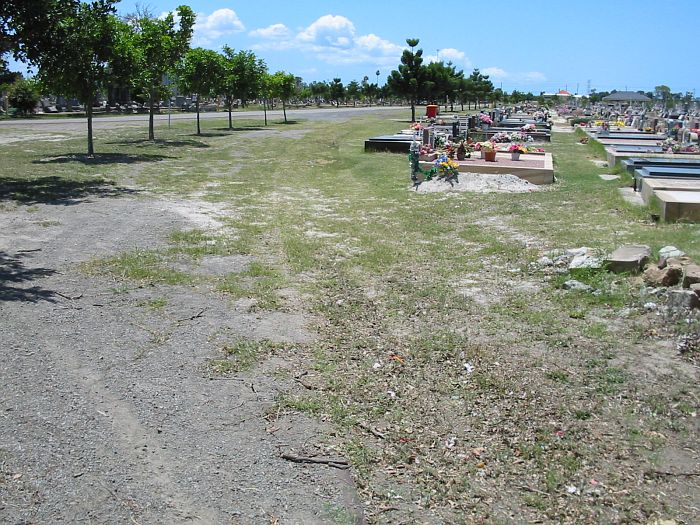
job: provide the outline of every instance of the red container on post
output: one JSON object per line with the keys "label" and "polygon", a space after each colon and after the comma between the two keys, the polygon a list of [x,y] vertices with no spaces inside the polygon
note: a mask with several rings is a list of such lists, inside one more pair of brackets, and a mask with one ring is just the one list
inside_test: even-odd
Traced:
{"label": "red container on post", "polygon": [[436,118],[438,110],[438,106],[436,105],[427,105],[426,108],[426,117],[429,118]]}

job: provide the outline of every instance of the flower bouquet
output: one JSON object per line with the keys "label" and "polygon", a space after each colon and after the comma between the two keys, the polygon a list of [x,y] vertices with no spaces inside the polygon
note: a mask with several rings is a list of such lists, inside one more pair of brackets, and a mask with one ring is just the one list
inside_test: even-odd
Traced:
{"label": "flower bouquet", "polygon": [[520,155],[528,152],[527,147],[522,144],[518,143],[512,143],[508,148],[508,152],[511,152],[511,157],[513,161],[519,160]]}
{"label": "flower bouquet", "polygon": [[491,118],[488,114],[483,113],[479,115],[479,119],[482,125],[491,125],[493,124],[493,120]]}
{"label": "flower bouquet", "polygon": [[435,160],[432,172],[434,172],[436,177],[441,180],[444,180],[452,184],[452,181],[457,181],[458,175],[459,174],[458,165],[453,159],[444,154],[441,155]]}
{"label": "flower bouquet", "polygon": [[525,125],[521,127],[521,131],[526,133],[528,132],[532,132],[536,131],[536,125],[532,123],[528,123],[530,124],[525,124]]}

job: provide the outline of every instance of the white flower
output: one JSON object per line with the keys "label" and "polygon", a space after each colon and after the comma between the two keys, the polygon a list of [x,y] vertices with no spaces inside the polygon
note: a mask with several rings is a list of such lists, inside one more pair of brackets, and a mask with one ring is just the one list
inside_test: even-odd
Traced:
{"label": "white flower", "polygon": [[468,363],[464,363],[464,367],[465,371],[467,374],[471,374],[474,370],[475,368],[473,364],[466,362]]}

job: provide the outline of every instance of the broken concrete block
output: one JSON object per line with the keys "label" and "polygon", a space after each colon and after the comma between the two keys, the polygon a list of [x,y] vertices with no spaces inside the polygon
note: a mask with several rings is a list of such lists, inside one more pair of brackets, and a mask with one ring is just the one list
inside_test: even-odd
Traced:
{"label": "broken concrete block", "polygon": [[650,286],[657,287],[668,287],[677,285],[681,280],[683,276],[683,271],[681,267],[673,266],[667,266],[661,270],[652,266],[645,271],[643,277],[645,283]]}
{"label": "broken concrete block", "polygon": [[639,272],[647,262],[651,254],[651,248],[646,245],[624,245],[615,250],[605,261],[606,267],[611,271],[615,273],[625,273],[623,272],[635,273]]}
{"label": "broken concrete block", "polygon": [[689,288],[691,284],[700,283],[700,265],[694,264],[690,264],[685,267],[683,281],[683,288]]}
{"label": "broken concrete block", "polygon": [[700,297],[694,292],[690,290],[680,289],[670,290],[667,304],[669,308],[680,309],[691,309],[700,307]]}

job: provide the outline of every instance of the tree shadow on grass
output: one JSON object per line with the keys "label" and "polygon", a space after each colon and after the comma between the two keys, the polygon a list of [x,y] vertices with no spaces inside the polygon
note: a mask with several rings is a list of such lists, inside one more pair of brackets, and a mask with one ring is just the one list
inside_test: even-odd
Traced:
{"label": "tree shadow on grass", "polygon": [[50,176],[31,179],[21,179],[9,177],[0,177],[0,201],[13,201],[28,205],[39,204],[66,205],[74,205],[89,197],[105,198],[137,194],[138,190],[114,186],[114,183],[102,179],[82,180],[70,180],[55,176]]}
{"label": "tree shadow on grass", "polygon": [[[43,268],[27,268],[23,263],[22,259],[27,257],[27,254],[20,253],[15,255],[10,255],[0,250],[0,301],[8,301],[37,302],[41,301],[56,302],[56,296],[55,292],[36,286],[25,288],[21,284],[34,279],[52,275],[57,272],[53,269]],[[13,283],[21,286],[12,285]]]}
{"label": "tree shadow on grass", "polygon": [[208,148],[211,146],[201,141],[193,140],[176,140],[158,139],[154,140],[142,139],[130,140],[106,142],[106,144],[117,145],[131,145],[146,146],[169,147],[185,147]]}
{"label": "tree shadow on grass", "polygon": [[207,132],[203,132],[198,135],[195,132],[194,136],[205,137],[223,137],[228,135],[228,133]]}
{"label": "tree shadow on grass", "polygon": [[261,127],[247,126],[238,127],[234,126],[232,129],[227,127],[223,128],[213,128],[218,131],[223,131],[231,133],[232,132],[258,131],[264,131],[270,128]]}
{"label": "tree shadow on grass", "polygon": [[97,154],[92,157],[85,154],[71,154],[64,155],[39,159],[32,161],[33,164],[62,164],[75,162],[87,165],[124,164],[129,164],[143,162],[155,162],[167,159],[171,159],[176,158],[171,156],[152,154],[137,154],[115,153],[105,153]]}

